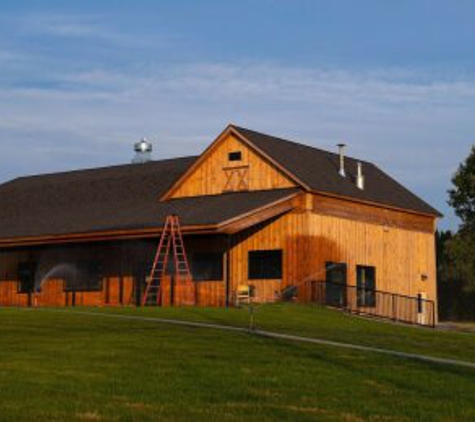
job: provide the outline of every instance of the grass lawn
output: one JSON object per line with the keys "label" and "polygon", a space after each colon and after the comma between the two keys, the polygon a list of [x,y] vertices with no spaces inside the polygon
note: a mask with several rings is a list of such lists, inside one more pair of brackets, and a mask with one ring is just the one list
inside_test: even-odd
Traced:
{"label": "grass lawn", "polygon": [[[475,362],[475,335],[468,333],[435,330],[428,328],[405,325],[397,325],[387,322],[377,322],[373,320],[349,315],[337,311],[315,306],[284,304],[268,304],[256,308],[254,316],[256,328],[260,329],[342,342],[434,356],[451,359],[456,359]],[[248,309],[224,308],[200,308],[196,307],[178,308],[159,308],[153,307],[143,308],[128,307],[124,308],[85,308],[81,310],[100,312],[169,318],[243,327],[247,327],[249,323],[249,313]]]}
{"label": "grass lawn", "polygon": [[[179,327],[136,320],[121,320],[46,310],[28,310],[0,309],[0,420],[243,420],[368,420],[475,420],[475,372],[467,369],[418,362],[371,353],[289,342],[209,329]],[[394,326],[345,316],[339,313],[312,307],[277,305],[259,308],[257,316],[258,327],[339,340],[397,347],[401,349],[474,360],[475,335],[442,332]],[[247,323],[246,310],[200,309],[128,309],[100,309],[96,312],[132,313],[239,325]]]}

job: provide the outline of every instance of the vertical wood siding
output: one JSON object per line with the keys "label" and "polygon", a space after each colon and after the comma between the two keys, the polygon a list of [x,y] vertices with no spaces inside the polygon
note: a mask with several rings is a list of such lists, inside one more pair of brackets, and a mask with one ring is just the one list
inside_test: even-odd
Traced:
{"label": "vertical wood siding", "polygon": [[[295,187],[294,183],[255,153],[233,135],[229,135],[211,151],[208,157],[187,178],[172,195],[173,198],[221,194],[228,183],[225,169],[248,166],[247,179],[249,191]],[[228,161],[228,154],[239,150],[242,154],[242,161]]]}
{"label": "vertical wood siding", "polygon": [[[274,218],[231,236],[229,253],[230,265],[230,300],[240,284],[253,284],[256,289],[256,299],[260,301],[273,301],[287,286],[300,286],[300,301],[310,300],[310,294],[304,287],[311,281],[325,280],[325,262],[330,261],[347,263],[348,268],[348,283],[356,286],[356,265],[374,266],[376,270],[376,289],[415,297],[419,293],[426,293],[428,299],[436,301],[436,284],[434,218],[387,210],[303,193],[299,208],[282,216]],[[135,249],[112,244],[103,255],[111,261],[101,290],[97,292],[76,292],[75,297],[76,306],[134,304],[134,280],[131,268],[138,262],[148,263],[152,258],[157,244],[153,241]],[[28,294],[18,294],[17,272],[18,264],[29,260],[34,253],[27,249],[0,253],[0,305],[27,306]],[[283,276],[281,280],[248,280],[248,253],[253,250],[267,250],[283,249]],[[199,306],[224,306],[226,302],[226,280],[195,282],[194,299]],[[34,296],[38,306],[64,306],[73,304],[72,293],[64,291],[64,281],[53,279],[43,284],[41,293]],[[186,237],[187,252],[219,252],[225,254],[227,247],[226,237],[221,236]],[[180,295],[180,286],[175,292],[175,304],[184,304],[184,296],[191,294],[184,286]],[[164,305],[171,305],[170,282],[168,278],[164,282]],[[59,246],[56,253],[60,257],[66,253]],[[81,248],[91,248],[86,245],[71,253],[78,254]]]}
{"label": "vertical wood siding", "polygon": [[[275,220],[243,232],[235,236],[231,253],[231,285],[234,292],[240,284],[251,284],[255,286],[257,299],[263,301],[273,301],[282,290],[289,286],[296,285],[302,286],[302,300],[308,299],[305,295],[304,285],[310,281],[321,281],[325,279],[325,263],[329,261],[346,263],[348,267],[348,285],[356,285],[356,265],[376,266],[377,289],[404,295],[415,296],[421,292],[427,293],[428,299],[436,301],[436,276],[434,224],[432,217],[427,217],[423,226],[418,216],[404,216],[408,220],[404,222],[398,212],[387,211],[388,218],[399,220],[398,227],[379,222],[369,222],[351,218],[349,214],[345,217],[321,214],[317,207],[311,206],[308,210],[303,209],[295,211]],[[282,280],[249,280],[247,272],[248,253],[253,250],[265,250],[268,249],[283,249],[284,256]],[[414,230],[414,224],[419,224],[420,230]]]}

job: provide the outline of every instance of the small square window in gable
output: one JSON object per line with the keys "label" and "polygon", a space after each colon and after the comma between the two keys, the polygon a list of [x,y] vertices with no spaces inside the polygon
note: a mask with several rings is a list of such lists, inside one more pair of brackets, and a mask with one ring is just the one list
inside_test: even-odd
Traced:
{"label": "small square window in gable", "polygon": [[240,151],[233,151],[235,152],[230,152],[228,155],[228,160],[231,161],[242,161],[242,152]]}

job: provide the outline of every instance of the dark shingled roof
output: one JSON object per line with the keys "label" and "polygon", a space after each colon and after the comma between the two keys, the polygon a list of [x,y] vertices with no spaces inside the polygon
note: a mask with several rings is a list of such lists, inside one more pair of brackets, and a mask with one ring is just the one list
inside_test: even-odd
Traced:
{"label": "dark shingled roof", "polygon": [[[231,126],[259,149],[269,156],[295,176],[312,190],[373,202],[432,215],[441,216],[439,212],[388,175],[372,163],[347,157],[345,161],[346,172],[348,177],[344,178],[339,175],[339,155],[334,153],[271,136],[233,125]],[[362,163],[365,180],[365,189],[361,190],[356,187],[355,180],[358,160]]]}
{"label": "dark shingled roof", "polygon": [[167,215],[173,213],[179,214],[184,225],[200,225],[217,224],[290,195],[295,189],[255,192],[232,193],[223,195],[178,199],[160,203],[159,199],[179,176],[195,161],[196,157],[152,162],[138,165],[129,165],[19,178],[0,186],[0,238],[10,238],[57,235],[113,230],[150,228],[161,227]]}
{"label": "dark shingled roof", "polygon": [[[299,190],[291,189],[234,193],[172,200],[165,202],[158,201],[196,160],[196,156],[134,165],[126,165],[18,178],[0,186],[0,238],[11,238],[70,234],[114,230],[141,229],[160,227],[168,213],[180,214],[183,225],[211,225],[220,223],[281,199]],[[281,165],[312,190],[324,192],[434,215],[440,215],[437,211],[371,163],[363,162],[365,177],[365,190],[355,187],[356,159],[346,158],[347,178],[342,178],[338,173],[338,155],[328,152],[238,127],[231,126],[250,142]]]}

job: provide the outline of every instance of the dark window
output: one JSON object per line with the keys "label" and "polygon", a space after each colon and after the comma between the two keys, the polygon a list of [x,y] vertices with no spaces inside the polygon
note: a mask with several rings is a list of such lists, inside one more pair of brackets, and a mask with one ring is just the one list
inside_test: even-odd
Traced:
{"label": "dark window", "polygon": [[325,298],[327,306],[337,307],[339,308],[347,306],[347,265],[344,263],[326,262],[326,283]]}
{"label": "dark window", "polygon": [[35,283],[35,277],[37,268],[37,264],[33,262],[26,262],[18,264],[18,278],[19,282],[18,291],[20,293],[28,293],[33,292]]}
{"label": "dark window", "polygon": [[283,254],[282,250],[265,250],[261,251],[250,251],[248,257],[248,278],[252,280],[259,279],[282,279],[282,270]]}
{"label": "dark window", "polygon": [[232,152],[228,154],[229,161],[241,161],[242,159],[242,152],[238,151],[234,152]]}
{"label": "dark window", "polygon": [[376,307],[376,274],[375,267],[369,266],[357,266],[357,306],[362,307]]}
{"label": "dark window", "polygon": [[335,283],[339,284],[346,285],[347,281],[347,265],[344,263],[326,262],[326,281],[330,283]]}
{"label": "dark window", "polygon": [[100,291],[103,287],[103,283],[102,266],[97,262],[91,262],[79,261],[76,266],[76,270],[65,277],[65,291],[77,291],[81,292],[94,291]]}
{"label": "dark window", "polygon": [[218,253],[195,253],[197,254],[192,254],[191,267],[192,274],[195,281],[219,281],[223,280],[223,255]]}

